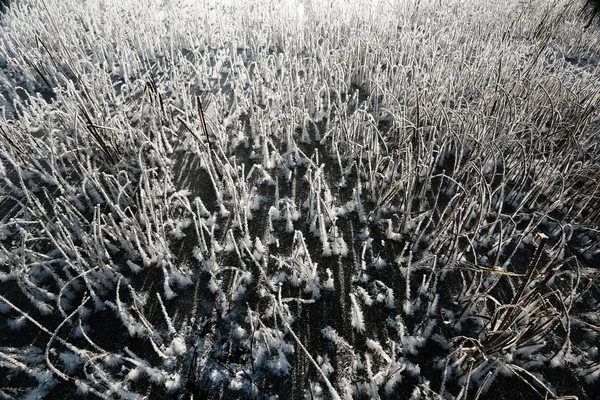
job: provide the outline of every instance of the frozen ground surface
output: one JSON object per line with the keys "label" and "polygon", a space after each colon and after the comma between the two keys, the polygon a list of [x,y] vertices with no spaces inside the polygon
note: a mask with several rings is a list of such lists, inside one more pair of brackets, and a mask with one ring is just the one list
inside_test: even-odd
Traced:
{"label": "frozen ground surface", "polygon": [[600,378],[598,262],[600,258],[599,31],[595,26],[585,31],[578,1],[382,1],[325,1],[21,0],[11,5],[0,25],[0,398],[172,398],[389,399],[595,398]]}

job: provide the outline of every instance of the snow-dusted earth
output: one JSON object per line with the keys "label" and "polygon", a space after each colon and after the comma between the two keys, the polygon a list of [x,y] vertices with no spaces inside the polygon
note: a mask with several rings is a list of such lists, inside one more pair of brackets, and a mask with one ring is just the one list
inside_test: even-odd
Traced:
{"label": "snow-dusted earth", "polygon": [[600,374],[599,335],[600,186],[598,29],[585,29],[580,2],[496,0],[319,1],[17,0],[0,20],[0,398],[270,398],[511,399],[596,397]]}

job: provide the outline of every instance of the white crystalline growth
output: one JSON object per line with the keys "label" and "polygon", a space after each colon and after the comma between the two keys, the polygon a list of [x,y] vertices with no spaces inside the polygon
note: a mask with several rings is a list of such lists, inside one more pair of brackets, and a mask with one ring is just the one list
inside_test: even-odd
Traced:
{"label": "white crystalline growth", "polygon": [[363,313],[361,308],[356,299],[354,294],[350,293],[351,307],[351,325],[357,332],[361,333],[365,331],[365,326]]}

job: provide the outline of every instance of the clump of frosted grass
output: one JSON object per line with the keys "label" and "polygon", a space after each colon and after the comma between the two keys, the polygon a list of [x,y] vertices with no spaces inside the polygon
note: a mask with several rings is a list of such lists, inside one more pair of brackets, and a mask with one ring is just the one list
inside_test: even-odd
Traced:
{"label": "clump of frosted grass", "polygon": [[[582,31],[576,4],[530,5],[514,2],[481,5],[452,1],[438,9],[438,2],[244,2],[140,1],[135,7],[119,2],[49,1],[16,3],[2,20],[0,62],[1,99],[0,138],[0,251],[1,325],[20,332],[42,332],[31,350],[0,342],[0,365],[31,383],[29,396],[50,393],[56,381],[66,382],[73,392],[135,399],[146,384],[163,394],[268,397],[280,393],[374,398],[432,392],[466,398],[493,387],[496,374],[507,372],[533,383],[542,395],[558,395],[534,368],[574,368],[584,385],[597,379],[598,352],[590,351],[598,323],[593,316],[598,275],[591,269],[598,252],[598,149],[594,123],[598,84],[595,66],[585,61],[596,53],[598,32]],[[443,371],[429,366],[429,350],[446,362]],[[533,264],[538,233],[549,238]],[[120,333],[106,339],[105,324]],[[313,338],[322,331],[328,347]]]}

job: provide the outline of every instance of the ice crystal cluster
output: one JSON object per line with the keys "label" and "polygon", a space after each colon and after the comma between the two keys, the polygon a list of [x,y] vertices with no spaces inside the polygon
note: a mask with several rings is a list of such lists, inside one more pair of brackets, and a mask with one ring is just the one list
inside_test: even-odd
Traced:
{"label": "ice crystal cluster", "polygon": [[597,26],[584,29],[580,3],[568,1],[354,0],[135,0],[15,0],[0,19],[0,398],[137,398],[483,399],[504,393],[507,398],[592,398],[599,376],[600,291],[598,287],[600,240],[599,38]]}

